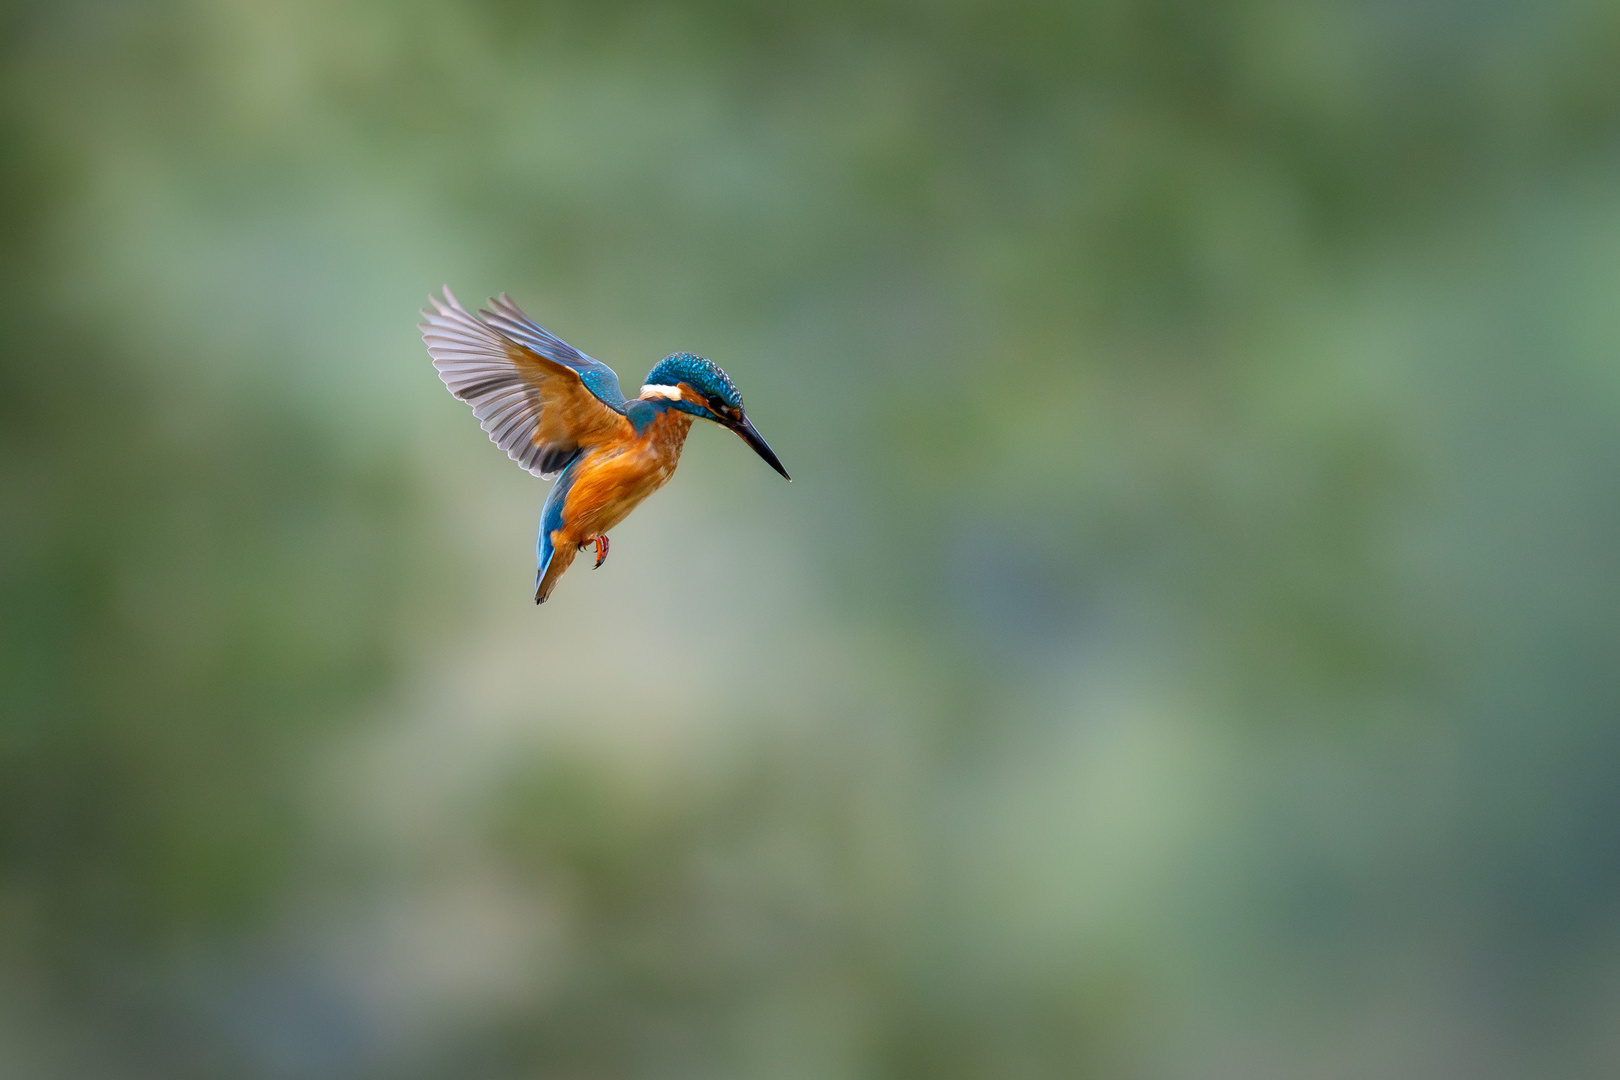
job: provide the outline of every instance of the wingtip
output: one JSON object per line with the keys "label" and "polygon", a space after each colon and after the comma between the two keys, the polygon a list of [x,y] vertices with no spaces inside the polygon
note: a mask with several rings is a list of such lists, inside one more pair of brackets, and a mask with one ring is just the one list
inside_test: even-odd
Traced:
{"label": "wingtip", "polygon": [[491,319],[498,321],[504,319],[519,322],[528,321],[528,318],[513,300],[505,290],[490,298],[487,302],[489,307],[479,309],[479,316],[487,321]]}
{"label": "wingtip", "polygon": [[430,307],[421,309],[421,316],[430,321],[436,317],[444,317],[452,315],[461,307],[447,284],[442,289],[442,300],[439,294],[430,292],[429,297]]}
{"label": "wingtip", "polygon": [[440,317],[452,316],[456,313],[464,310],[448,285],[442,287],[442,299],[440,294],[430,292],[429,299],[432,310],[426,308],[422,309],[422,314],[430,319],[436,315]]}

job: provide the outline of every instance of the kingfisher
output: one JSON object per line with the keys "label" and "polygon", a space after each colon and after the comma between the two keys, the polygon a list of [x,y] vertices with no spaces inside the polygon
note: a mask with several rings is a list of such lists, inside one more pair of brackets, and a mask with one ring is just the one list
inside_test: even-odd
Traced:
{"label": "kingfisher", "polygon": [[544,603],[579,551],[595,546],[597,569],[609,553],[608,532],[672,477],[694,418],[706,419],[734,431],[779,475],[792,479],[745,413],[742,398],[731,378],[713,361],[687,352],[671,353],[651,370],[636,399],[626,400],[614,370],[572,347],[528,318],[504,292],[472,316],[445,286],[443,299],[432,295],[419,328],[439,376],[453,395],[469,404],[494,443],[531,474],[555,481],[542,508],[537,549],[536,604]]}

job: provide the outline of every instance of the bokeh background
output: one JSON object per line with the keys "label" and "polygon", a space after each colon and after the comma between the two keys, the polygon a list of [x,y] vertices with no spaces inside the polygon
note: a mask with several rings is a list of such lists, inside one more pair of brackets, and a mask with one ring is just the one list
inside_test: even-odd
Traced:
{"label": "bokeh background", "polygon": [[[919,1080],[1611,1077],[1620,1073],[1620,7],[1606,0],[948,0],[517,3],[482,0],[57,0],[4,5],[0,44],[0,1074],[31,1080],[666,1078]],[[677,480],[620,527],[603,570],[579,563],[544,609],[530,603],[540,484],[513,466],[437,381],[413,325],[429,290],[447,282],[469,302],[506,289],[535,317],[636,384],[659,356],[687,348],[727,367],[795,480],[790,487],[719,429],[695,430]]]}

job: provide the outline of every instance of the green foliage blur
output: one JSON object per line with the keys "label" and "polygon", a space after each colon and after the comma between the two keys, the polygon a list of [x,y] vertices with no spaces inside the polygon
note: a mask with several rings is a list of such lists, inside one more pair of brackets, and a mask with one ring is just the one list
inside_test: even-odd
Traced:
{"label": "green foliage blur", "polygon": [[[1612,1077],[1620,1073],[1620,7],[1602,0],[947,0],[522,3],[517,0],[53,0],[0,11],[0,1076],[25,1078],[974,1080]],[[543,609],[530,602],[540,484],[511,465],[437,381],[413,325],[429,291],[447,282],[469,304],[504,289],[550,330],[617,367],[627,388],[669,351],[702,352],[733,374],[792,486],[719,429],[695,430],[678,478],[619,528],[603,570],[579,561]]]}

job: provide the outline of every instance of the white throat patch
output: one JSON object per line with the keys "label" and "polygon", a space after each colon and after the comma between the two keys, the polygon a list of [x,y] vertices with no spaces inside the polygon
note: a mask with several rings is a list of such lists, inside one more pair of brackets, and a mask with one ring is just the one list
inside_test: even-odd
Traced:
{"label": "white throat patch", "polygon": [[641,388],[639,397],[646,398],[650,396],[665,398],[678,401],[683,399],[680,389],[674,386],[645,384]]}

